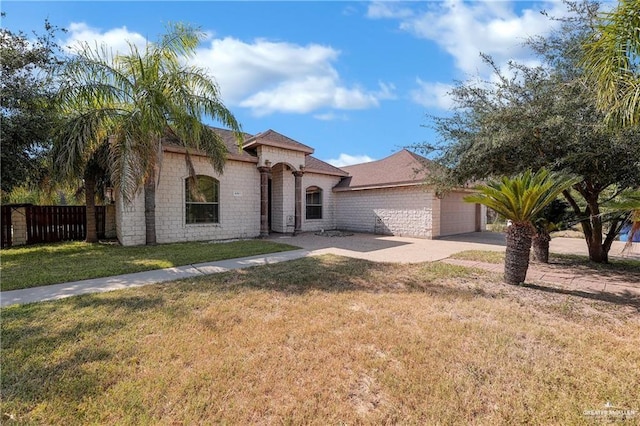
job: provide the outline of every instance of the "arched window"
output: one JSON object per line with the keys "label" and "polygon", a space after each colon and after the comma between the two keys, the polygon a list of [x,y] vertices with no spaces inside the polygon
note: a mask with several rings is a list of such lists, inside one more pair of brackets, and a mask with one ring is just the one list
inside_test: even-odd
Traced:
{"label": "arched window", "polygon": [[315,186],[311,186],[306,189],[306,219],[322,219],[322,189]]}
{"label": "arched window", "polygon": [[187,224],[208,223],[219,223],[219,181],[211,177],[203,175],[198,175],[194,178],[187,178],[185,181],[185,215]]}

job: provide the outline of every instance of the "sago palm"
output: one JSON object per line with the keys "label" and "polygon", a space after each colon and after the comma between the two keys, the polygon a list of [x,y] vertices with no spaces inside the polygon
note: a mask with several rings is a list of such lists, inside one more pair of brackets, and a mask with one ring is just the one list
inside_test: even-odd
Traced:
{"label": "sago palm", "polygon": [[72,174],[83,167],[101,141],[109,139],[109,171],[112,184],[126,202],[131,200],[140,187],[144,184],[146,244],[156,243],[155,220],[155,188],[162,157],[162,142],[167,137],[187,150],[187,161],[192,150],[206,153],[215,171],[222,172],[227,153],[227,149],[220,137],[201,120],[207,117],[234,131],[239,145],[242,140],[240,125],[221,101],[218,87],[203,69],[183,64],[193,53],[205,34],[189,26],[178,24],[170,27],[157,43],[148,43],[142,51],[131,43],[129,54],[113,54],[106,46],[98,47],[83,45],[64,69],[59,97],[59,104],[64,121],[57,133],[57,164],[63,173]]}
{"label": "sago palm", "polygon": [[544,168],[535,173],[529,170],[512,178],[504,177],[499,180],[492,181],[478,187],[479,193],[465,197],[465,201],[485,205],[512,222],[506,233],[506,247],[504,277],[505,281],[510,284],[519,284],[524,282],[528,268],[531,244],[534,228],[532,221],[541,210],[555,199],[563,191],[579,181],[579,178],[569,178],[553,174]]}

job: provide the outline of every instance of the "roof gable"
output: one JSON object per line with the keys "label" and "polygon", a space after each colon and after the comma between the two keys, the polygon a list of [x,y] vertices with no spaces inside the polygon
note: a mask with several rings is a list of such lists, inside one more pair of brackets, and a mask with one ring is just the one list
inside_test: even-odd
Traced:
{"label": "roof gable", "polygon": [[294,140],[270,129],[266,131],[258,134],[246,140],[243,147],[245,150],[257,147],[263,145],[281,148],[305,153],[306,154],[312,154],[315,150],[308,146]]}
{"label": "roof gable", "polygon": [[425,169],[425,164],[431,163],[428,159],[404,149],[381,160],[349,166],[341,167],[350,175],[333,188],[337,191],[344,191],[385,187],[418,185],[423,183],[427,173]]}
{"label": "roof gable", "polygon": [[308,154],[305,159],[305,172],[314,173],[324,174],[345,177],[349,174],[343,170],[323,161],[316,158]]}

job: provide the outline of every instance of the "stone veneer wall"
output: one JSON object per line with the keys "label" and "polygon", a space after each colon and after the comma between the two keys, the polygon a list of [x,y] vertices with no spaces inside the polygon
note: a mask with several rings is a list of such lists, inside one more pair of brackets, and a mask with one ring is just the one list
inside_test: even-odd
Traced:
{"label": "stone veneer wall", "polygon": [[17,208],[11,208],[12,237],[12,246],[26,245],[27,240],[27,230],[26,215],[26,211],[25,207],[21,207]]}
{"label": "stone veneer wall", "polygon": [[[197,174],[211,176],[220,181],[220,222],[216,224],[185,224],[185,180],[189,175],[183,155],[165,151],[159,184],[156,190],[156,230],[158,243],[258,237],[260,233],[260,192],[259,173],[255,164],[231,160],[226,163],[223,175],[217,175],[206,158],[193,156],[192,160]],[[116,204],[119,213],[117,217],[117,234],[122,245],[145,244],[144,201],[142,190],[131,204],[125,205],[120,198]]]}
{"label": "stone veneer wall", "polygon": [[[340,181],[340,177],[310,173],[304,173],[302,180],[303,197],[302,220],[302,231],[309,231],[329,230],[336,229],[337,225],[336,214],[336,194],[331,189]],[[306,219],[306,189],[311,186],[316,186],[322,189],[322,219]]]}
{"label": "stone veneer wall", "polygon": [[305,164],[305,154],[301,152],[288,150],[281,148],[269,146],[261,146],[257,148],[258,157],[261,162],[261,166],[267,160],[271,162],[273,166],[279,163],[283,163],[287,164],[295,170],[299,170],[299,166]]}
{"label": "stone veneer wall", "polygon": [[339,192],[335,192],[337,209],[336,213],[338,229],[379,234],[431,238],[438,235],[432,231],[439,228],[438,202],[433,193],[421,187],[400,187]]}
{"label": "stone veneer wall", "polygon": [[115,198],[116,212],[116,236],[120,243],[125,246],[136,245],[144,245],[146,240],[145,233],[144,202],[144,196],[141,188],[130,202],[126,202],[120,194],[117,194]]}

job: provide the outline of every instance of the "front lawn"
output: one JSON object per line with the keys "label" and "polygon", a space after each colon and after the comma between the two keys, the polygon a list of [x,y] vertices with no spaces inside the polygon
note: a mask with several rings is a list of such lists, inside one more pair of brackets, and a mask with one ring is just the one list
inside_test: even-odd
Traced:
{"label": "front lawn", "polygon": [[0,251],[1,262],[0,269],[0,283],[2,291],[20,289],[52,284],[82,280],[185,265],[291,250],[298,247],[262,240],[245,240],[220,243],[198,242],[167,244],[148,246],[123,247],[116,244],[74,242],[20,247]]}
{"label": "front lawn", "polygon": [[391,265],[333,256],[322,256],[133,289],[2,309],[2,423],[47,424],[582,424],[624,422],[622,417],[610,418],[601,413],[626,411],[631,425],[639,420],[638,386],[640,382],[640,306],[618,300],[618,304],[555,292],[503,284],[498,274],[441,263]]}

